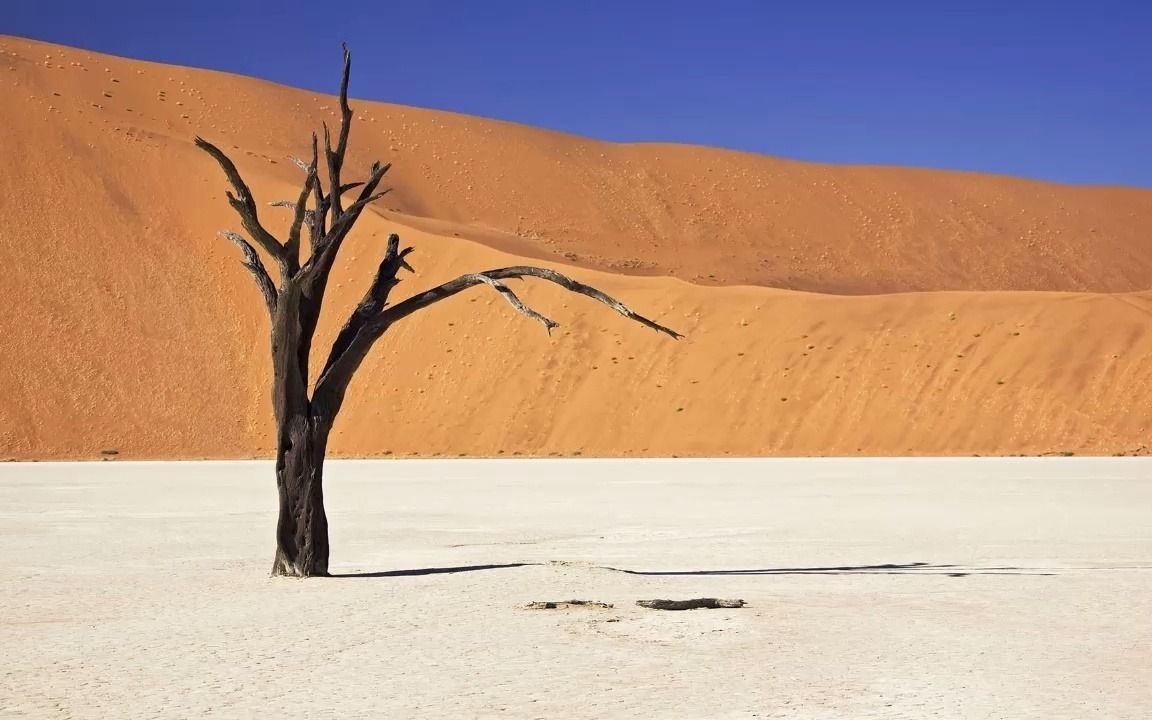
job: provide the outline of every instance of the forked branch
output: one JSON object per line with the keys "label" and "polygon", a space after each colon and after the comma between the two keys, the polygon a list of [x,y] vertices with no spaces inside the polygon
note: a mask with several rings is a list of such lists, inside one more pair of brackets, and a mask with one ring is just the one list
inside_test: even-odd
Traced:
{"label": "forked branch", "polygon": [[314,133],[312,139],[312,158],[311,163],[305,166],[306,178],[303,184],[297,200],[293,207],[294,215],[285,246],[286,253],[291,272],[295,273],[299,268],[299,254],[301,230],[304,222],[308,215],[307,204],[308,198],[313,192],[313,186],[318,183],[317,169],[318,165],[318,156],[317,139]]}
{"label": "forked branch", "polygon": [[398,274],[401,269],[414,271],[404,258],[413,251],[413,247],[399,248],[399,236],[393,233],[389,236],[386,253],[371,284],[336,338],[321,374],[325,372],[342,356],[359,332],[377,316],[386,305],[389,293],[399,283]]}
{"label": "forked branch", "polygon": [[[386,328],[395,322],[419,310],[479,284],[490,284],[507,297],[511,290],[501,290],[492,281],[533,277],[549,281],[575,293],[584,295],[604,304],[625,317],[677,340],[683,336],[675,331],[636,313],[622,303],[594,287],[581,283],[553,270],[531,266],[514,266],[464,275],[418,295],[412,297],[382,312],[376,323]],[[512,304],[520,310],[518,297]],[[536,313],[529,316],[538,319],[542,317]]]}
{"label": "forked branch", "polygon": [[505,284],[499,280],[482,273],[464,275],[459,280],[470,281],[474,280],[488,285],[504,296],[514,309],[531,319],[537,320],[545,326],[546,331],[550,336],[552,329],[559,326],[559,324],[536,311],[522,302],[516,294]]}
{"label": "forked branch", "polygon": [[[324,193],[321,181],[317,175],[312,183],[314,206],[310,216],[309,231],[310,252],[313,257],[323,243],[327,232],[327,214],[330,201],[330,196]],[[318,142],[314,132],[312,138],[313,156],[315,160],[318,156]]]}
{"label": "forked branch", "polygon": [[[368,179],[362,184],[359,196],[349,207],[338,214],[333,213],[331,226],[318,242],[314,241],[311,256],[300,271],[306,282],[316,287],[321,287],[326,283],[328,275],[345,238],[354,226],[364,209],[371,203],[387,194],[388,189],[379,193],[375,192],[391,165],[375,162],[371,167]],[[320,182],[316,180],[313,185],[320,198],[318,202],[331,204],[334,209],[339,200],[337,191],[325,196],[319,189]],[[323,205],[313,213],[313,223],[324,218]]]}
{"label": "forked branch", "polygon": [[332,222],[334,226],[343,212],[341,197],[344,191],[340,180],[341,172],[346,153],[352,118],[352,114],[348,101],[348,87],[351,63],[351,57],[348,48],[343,46],[343,69],[340,87],[339,101],[341,114],[341,123],[336,147],[332,148],[330,135],[327,125],[324,125],[325,154],[329,172],[329,186]]}
{"label": "forked branch", "polygon": [[501,280],[534,277],[554,283],[572,292],[592,298],[627,318],[675,339],[682,338],[681,334],[633,311],[621,302],[592,286],[579,282],[553,270],[531,266],[514,266],[464,275],[389,307],[385,307],[370,318],[354,316],[341,332],[317,383],[314,397],[328,412],[338,411],[350,380],[376,341],[396,322],[420,310],[477,285],[488,285],[500,292],[519,312],[542,323],[549,331],[558,324],[524,304]]}
{"label": "forked branch", "polygon": [[[314,254],[317,248],[322,244],[326,232],[329,197],[324,193],[318,174],[318,144],[317,135],[312,133],[312,163],[307,163],[297,157],[291,157],[292,161],[299,167],[307,173],[306,186],[311,188],[314,205],[313,210],[305,210],[304,219],[309,229],[310,250]],[[304,192],[300,197],[305,197]]]}

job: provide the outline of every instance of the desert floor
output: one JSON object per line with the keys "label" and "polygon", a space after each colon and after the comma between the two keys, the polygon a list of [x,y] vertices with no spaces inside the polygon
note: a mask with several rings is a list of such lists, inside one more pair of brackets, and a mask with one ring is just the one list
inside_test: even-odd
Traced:
{"label": "desert floor", "polygon": [[[1150,459],[407,461],[333,462],[327,475],[334,572],[344,576],[306,581],[268,578],[276,501],[269,462],[22,464],[0,465],[0,648],[0,718],[492,717],[531,718],[1146,718],[1152,715],[1152,488]],[[744,598],[745,609],[662,612],[635,607],[637,598]],[[529,601],[571,599],[613,602],[613,609],[527,610]]]}

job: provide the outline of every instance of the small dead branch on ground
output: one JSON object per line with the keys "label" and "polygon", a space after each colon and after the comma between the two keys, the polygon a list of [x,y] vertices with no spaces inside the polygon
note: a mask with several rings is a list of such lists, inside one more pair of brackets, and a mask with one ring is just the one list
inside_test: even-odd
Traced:
{"label": "small dead branch on ground", "polygon": [[571,600],[567,601],[534,601],[527,604],[525,609],[562,609],[574,607],[594,608],[603,609],[610,609],[614,607],[611,603],[583,600]]}
{"label": "small dead branch on ground", "polygon": [[660,610],[670,610],[674,611],[698,609],[711,609],[740,608],[745,606],[744,600],[740,599],[696,598],[695,599],[681,600],[656,599],[650,600],[639,600],[635,603],[642,607]]}

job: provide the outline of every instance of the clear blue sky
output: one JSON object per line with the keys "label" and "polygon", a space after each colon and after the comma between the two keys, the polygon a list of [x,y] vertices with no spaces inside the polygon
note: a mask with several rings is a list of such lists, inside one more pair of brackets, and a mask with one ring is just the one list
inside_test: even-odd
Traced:
{"label": "clear blue sky", "polygon": [[689,142],[820,161],[914,165],[987,171],[1069,182],[1152,186],[1152,1],[1036,2],[1029,0],[906,1],[724,0],[514,1],[300,2],[140,1],[14,0],[0,12],[0,31],[132,57],[232,71],[331,93],[337,85],[340,41],[346,40],[354,52],[352,95],[505,119],[612,140]]}

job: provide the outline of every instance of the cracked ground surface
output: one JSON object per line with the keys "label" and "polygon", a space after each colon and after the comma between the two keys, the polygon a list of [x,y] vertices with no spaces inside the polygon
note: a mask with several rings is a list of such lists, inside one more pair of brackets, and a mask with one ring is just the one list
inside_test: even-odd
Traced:
{"label": "cracked ground surface", "polygon": [[[1152,523],[1152,463],[1143,458],[993,460],[507,461],[331,462],[327,482],[334,579],[269,579],[276,497],[269,463],[0,464],[0,573],[0,718],[493,717],[524,718],[1147,718],[1152,712]],[[636,607],[637,598],[743,598],[746,608],[663,612]],[[529,601],[596,600],[613,606],[526,610]]]}

